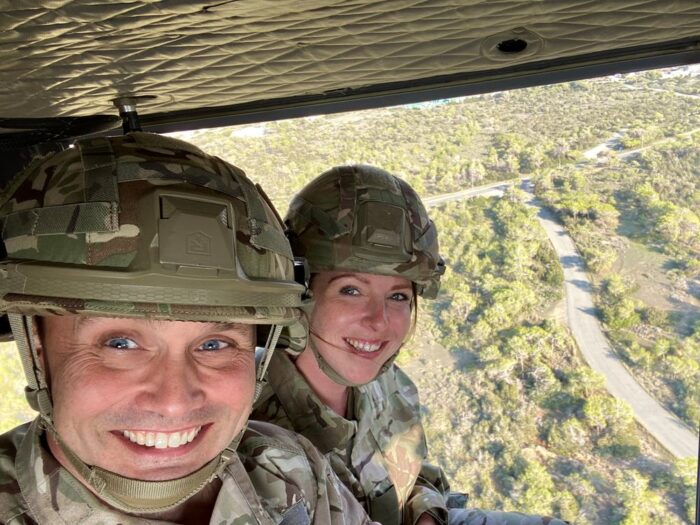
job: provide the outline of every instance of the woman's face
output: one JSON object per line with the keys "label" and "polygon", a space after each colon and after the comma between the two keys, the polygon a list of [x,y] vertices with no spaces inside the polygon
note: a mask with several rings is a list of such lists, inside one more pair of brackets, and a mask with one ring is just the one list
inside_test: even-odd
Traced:
{"label": "woman's face", "polygon": [[320,354],[336,372],[352,383],[363,384],[373,380],[384,363],[398,351],[411,326],[413,290],[411,282],[404,278],[356,272],[334,271],[323,271],[314,276],[311,286],[316,302],[310,321],[313,340]]}

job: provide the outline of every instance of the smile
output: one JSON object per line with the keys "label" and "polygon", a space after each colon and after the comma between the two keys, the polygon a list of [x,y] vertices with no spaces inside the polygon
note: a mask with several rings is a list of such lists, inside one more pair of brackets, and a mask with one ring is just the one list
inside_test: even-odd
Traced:
{"label": "smile", "polygon": [[367,353],[371,353],[376,352],[382,348],[382,343],[378,342],[372,342],[364,340],[350,338],[346,338],[345,341],[356,350],[362,352]]}
{"label": "smile", "polygon": [[188,430],[176,432],[151,432],[124,430],[123,435],[132,442],[147,447],[154,447],[159,449],[172,448],[177,448],[191,442],[197,435],[203,427],[199,426]]}

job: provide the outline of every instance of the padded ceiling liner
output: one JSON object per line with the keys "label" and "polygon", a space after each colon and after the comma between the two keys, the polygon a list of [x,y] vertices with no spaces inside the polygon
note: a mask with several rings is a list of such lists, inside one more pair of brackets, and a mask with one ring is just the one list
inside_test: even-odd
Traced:
{"label": "padded ceiling liner", "polygon": [[[0,0],[0,118],[87,117],[97,115],[117,115],[111,100],[121,95],[155,97],[139,106],[141,115],[245,104],[289,97],[324,96],[331,93],[450,75],[486,72],[531,63],[546,63],[562,59],[684,40],[696,44],[700,38],[700,1],[696,0],[461,0],[239,0],[203,2],[188,0],[160,1],[30,0]],[[501,52],[517,49],[528,44],[522,52]]]}

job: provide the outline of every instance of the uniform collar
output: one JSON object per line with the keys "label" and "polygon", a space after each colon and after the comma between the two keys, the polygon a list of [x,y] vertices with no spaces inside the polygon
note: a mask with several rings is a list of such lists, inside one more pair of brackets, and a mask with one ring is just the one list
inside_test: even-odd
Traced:
{"label": "uniform collar", "polygon": [[[287,354],[278,351],[272,358],[268,373],[268,380],[295,431],[310,440],[321,452],[325,454],[334,450],[343,454],[347,452],[357,429],[357,423],[344,418],[325,405],[313,391]],[[358,408],[353,406],[356,414]],[[356,398],[357,394],[350,397]]]}
{"label": "uniform collar", "polygon": [[38,417],[31,424],[19,447],[16,459],[17,480],[32,517],[40,523],[77,523],[89,518],[114,519],[123,517],[120,513],[111,511],[93,494],[58,462],[48,450],[42,439],[44,432]]}
{"label": "uniform collar", "polygon": [[[38,417],[32,422],[19,446],[15,460],[17,481],[32,518],[39,523],[66,524],[89,522],[114,523],[121,523],[125,525],[140,525],[153,522],[146,517],[132,516],[111,508],[91,492],[58,462],[46,447],[42,438],[45,434]],[[222,483],[210,523],[228,522],[232,509],[237,509],[234,518],[244,516],[248,519],[256,518],[258,523],[271,525],[272,521],[261,505],[260,500],[240,459],[237,454],[223,472]],[[162,519],[156,522],[163,525],[176,525]]]}

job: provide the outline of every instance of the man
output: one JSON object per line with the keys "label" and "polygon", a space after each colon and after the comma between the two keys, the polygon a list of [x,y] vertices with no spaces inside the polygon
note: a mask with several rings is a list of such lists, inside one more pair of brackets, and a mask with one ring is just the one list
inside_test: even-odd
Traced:
{"label": "man", "polygon": [[[263,195],[240,170],[181,141],[143,133],[133,133],[123,137],[82,140],[71,149],[34,162],[10,184],[0,208],[7,259],[0,266],[0,308],[7,313],[28,380],[27,398],[40,415],[31,423],[16,428],[0,438],[0,523],[276,523],[293,524],[370,523],[358,504],[342,486],[318,452],[304,439],[265,423],[246,423],[268,361],[283,325],[303,340],[299,322],[304,286],[295,282],[292,256],[278,219]],[[265,354],[256,377],[255,346],[259,336],[265,336]]]}

